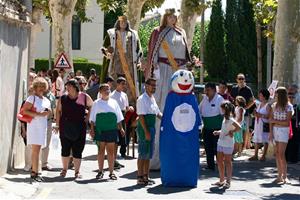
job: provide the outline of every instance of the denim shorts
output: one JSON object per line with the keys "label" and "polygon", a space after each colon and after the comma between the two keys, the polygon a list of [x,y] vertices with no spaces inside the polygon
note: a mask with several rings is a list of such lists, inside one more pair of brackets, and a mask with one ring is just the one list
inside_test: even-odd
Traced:
{"label": "denim shorts", "polygon": [[138,142],[138,159],[144,160],[148,160],[152,158],[154,150],[155,133],[155,129],[154,128],[152,129],[151,127],[150,131],[151,137],[150,141],[145,140],[143,139],[139,139]]}
{"label": "denim shorts", "polygon": [[152,140],[150,141],[138,141],[138,159],[144,160],[148,160],[152,159],[153,154],[154,150],[154,141]]}
{"label": "denim shorts", "polygon": [[227,155],[231,155],[233,153],[234,147],[222,147],[224,146],[217,145],[217,152],[219,152],[223,153]]}

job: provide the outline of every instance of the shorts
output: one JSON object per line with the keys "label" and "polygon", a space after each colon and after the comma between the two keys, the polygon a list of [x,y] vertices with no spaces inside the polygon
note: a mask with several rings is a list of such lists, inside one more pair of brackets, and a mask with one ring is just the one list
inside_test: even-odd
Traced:
{"label": "shorts", "polygon": [[63,136],[60,137],[61,145],[62,149],[61,150],[61,156],[64,157],[69,157],[71,154],[71,149],[72,151],[72,157],[76,158],[77,159],[81,159],[82,157],[82,153],[84,149],[85,143],[85,137],[80,137],[78,140],[74,141],[70,140]]}
{"label": "shorts", "polygon": [[240,131],[234,133],[234,139],[235,143],[237,143],[242,144],[243,142],[243,134],[245,131],[246,124],[243,122],[242,122]]}
{"label": "shorts", "polygon": [[151,137],[150,141],[144,140],[138,140],[138,150],[139,156],[138,154],[138,159],[144,160],[148,160],[152,159],[153,154],[154,150],[155,133],[155,129],[153,128],[154,129],[150,129]]}
{"label": "shorts", "polygon": [[118,141],[118,137],[119,131],[117,130],[113,130],[111,131],[103,131],[100,133],[97,141],[103,142],[106,143],[117,143]]}
{"label": "shorts", "polygon": [[277,142],[289,143],[288,142],[289,138],[289,134],[290,128],[288,127],[273,127],[274,140]]}
{"label": "shorts", "polygon": [[152,159],[153,154],[154,150],[154,140],[146,141],[146,140],[144,141],[138,141],[138,150],[139,156],[138,154],[138,159],[144,160],[148,160]]}
{"label": "shorts", "polygon": [[252,123],[252,119],[250,115],[248,116],[244,116],[244,121],[246,125],[245,124],[245,128],[244,131],[245,129],[244,133],[249,132],[249,127],[250,127]]}
{"label": "shorts", "polygon": [[217,146],[217,152],[219,152],[223,153],[227,155],[232,155],[234,148],[235,147],[225,147],[218,145]]}

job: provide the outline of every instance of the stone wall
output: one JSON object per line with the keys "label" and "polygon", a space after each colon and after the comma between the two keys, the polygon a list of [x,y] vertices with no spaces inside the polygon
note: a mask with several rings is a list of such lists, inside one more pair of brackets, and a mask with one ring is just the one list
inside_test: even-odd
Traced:
{"label": "stone wall", "polygon": [[11,168],[24,163],[24,144],[20,135],[19,129],[20,125],[16,118],[16,115],[23,100],[26,96],[28,69],[28,50],[31,24],[30,23],[29,13],[31,10],[31,0],[24,0],[25,9],[20,14],[20,10],[15,10],[19,6],[8,5],[6,1],[0,0],[0,161],[0,176],[5,173]]}

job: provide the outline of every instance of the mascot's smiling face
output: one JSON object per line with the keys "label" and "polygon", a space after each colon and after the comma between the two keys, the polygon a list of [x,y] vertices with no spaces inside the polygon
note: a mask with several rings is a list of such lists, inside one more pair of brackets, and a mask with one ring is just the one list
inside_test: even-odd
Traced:
{"label": "mascot's smiling face", "polygon": [[193,75],[190,71],[184,70],[177,70],[172,76],[171,81],[171,85],[172,91],[176,92],[177,93],[191,93],[192,90],[194,86],[194,79]]}

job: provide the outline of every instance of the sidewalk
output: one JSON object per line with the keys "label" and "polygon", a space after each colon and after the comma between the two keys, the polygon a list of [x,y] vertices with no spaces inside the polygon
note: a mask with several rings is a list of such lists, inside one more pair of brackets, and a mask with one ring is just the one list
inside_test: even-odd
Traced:
{"label": "sidewalk", "polygon": [[[49,199],[100,199],[176,199],[208,199],[212,200],[219,199],[245,199],[249,200],[264,199],[281,199],[296,200],[300,199],[300,184],[298,179],[300,175],[300,163],[291,165],[287,165],[291,184],[281,186],[271,183],[276,177],[275,161],[262,162],[258,161],[249,162],[247,159],[253,154],[253,150],[246,150],[241,157],[235,159],[233,164],[234,170],[233,174],[232,187],[226,191],[210,186],[218,180],[218,171],[213,171],[201,170],[197,188],[166,188],[161,185],[160,176],[160,172],[151,172],[150,175],[155,180],[156,184],[152,186],[142,187],[136,185],[136,159],[129,158],[124,160],[119,161],[126,166],[115,174],[120,178],[116,181],[111,181],[107,179],[108,173],[105,173],[103,180],[99,181],[95,179],[97,167],[96,155],[97,147],[90,141],[87,142],[83,155],[83,160],[81,170],[83,176],[83,180],[74,181],[74,170],[69,170],[65,179],[58,176],[61,169],[60,150],[51,150],[49,160],[51,165],[54,169],[50,172],[42,172],[46,182],[30,184],[29,173],[19,169],[0,178],[0,195],[1,199],[22,199],[26,198]],[[201,167],[205,167],[205,157],[200,157]],[[107,167],[107,161],[104,166]],[[178,173],[181,173],[179,168]]]}

